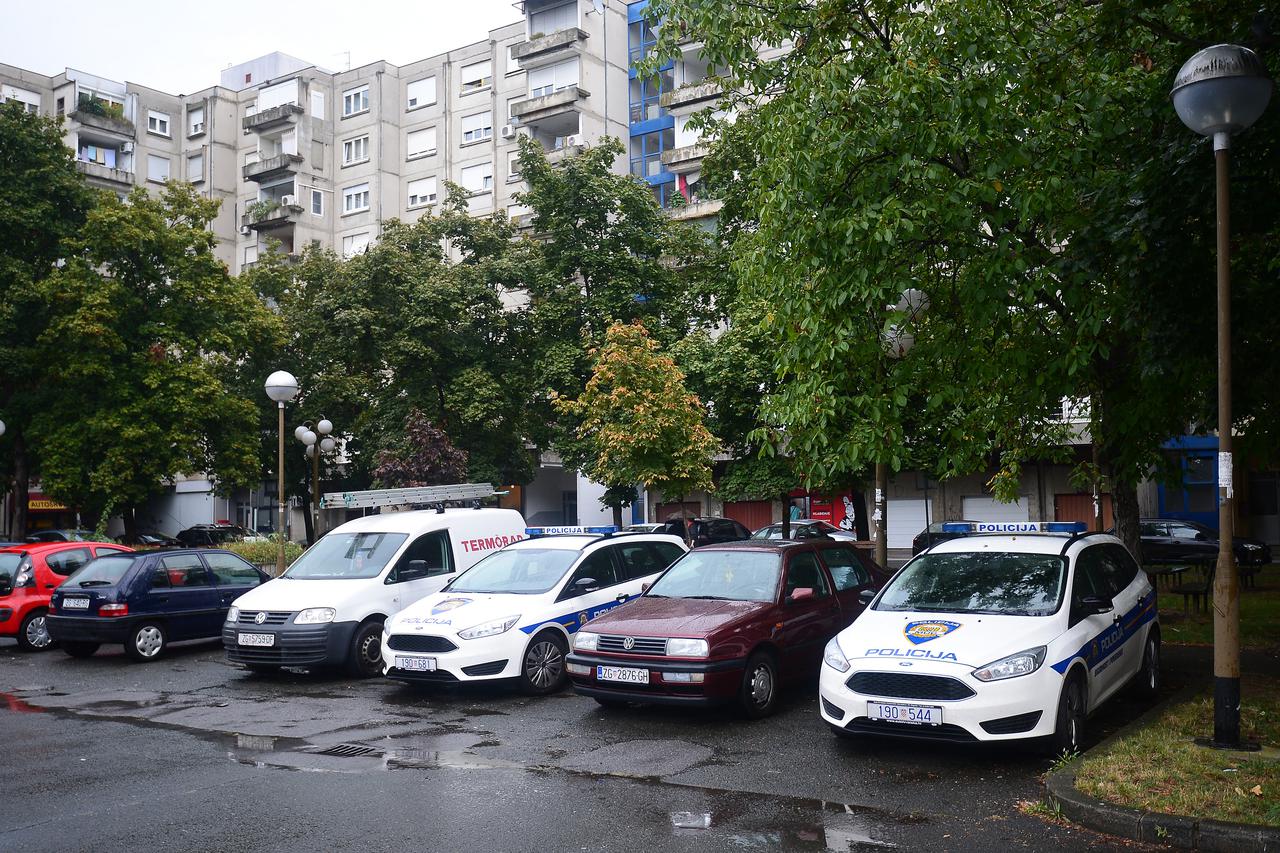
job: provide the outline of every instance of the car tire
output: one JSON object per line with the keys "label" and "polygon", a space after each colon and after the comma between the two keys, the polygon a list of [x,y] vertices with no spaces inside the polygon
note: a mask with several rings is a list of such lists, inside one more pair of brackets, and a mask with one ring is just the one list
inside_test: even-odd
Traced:
{"label": "car tire", "polygon": [[559,691],[564,688],[568,680],[565,658],[567,651],[567,642],[558,634],[550,631],[546,631],[534,637],[527,648],[523,657],[519,679],[522,691],[528,695],[548,695]]}
{"label": "car tire", "polygon": [[167,645],[167,635],[162,625],[153,621],[145,621],[137,624],[130,631],[124,644],[124,649],[127,655],[135,661],[142,662],[154,661],[163,655]]}
{"label": "car tire", "polygon": [[1146,637],[1143,656],[1140,668],[1135,679],[1135,691],[1140,698],[1147,699],[1154,699],[1158,696],[1162,684],[1160,664],[1160,647],[1158,631],[1151,630]]}
{"label": "car tire", "polygon": [[99,648],[101,644],[88,642],[61,642],[60,645],[63,651],[68,655],[72,657],[81,659],[93,656]]}
{"label": "car tire", "polygon": [[383,623],[379,621],[370,621],[363,624],[357,629],[353,638],[346,667],[347,674],[361,678],[370,678],[383,674],[383,662],[381,650],[381,636],[383,632]]}
{"label": "car tire", "polygon": [[45,609],[38,609],[31,612],[24,618],[19,626],[16,638],[20,649],[27,652],[35,652],[47,650],[54,642],[48,631]]}
{"label": "car tire", "polygon": [[1069,677],[1062,690],[1057,710],[1055,730],[1048,740],[1049,751],[1053,756],[1070,755],[1080,752],[1084,739],[1086,716],[1085,691],[1082,677],[1076,674]]}
{"label": "car tire", "polygon": [[760,650],[750,657],[744,670],[742,683],[739,692],[739,705],[745,716],[750,719],[759,719],[769,716],[776,709],[778,688],[778,672],[776,660],[772,654]]}

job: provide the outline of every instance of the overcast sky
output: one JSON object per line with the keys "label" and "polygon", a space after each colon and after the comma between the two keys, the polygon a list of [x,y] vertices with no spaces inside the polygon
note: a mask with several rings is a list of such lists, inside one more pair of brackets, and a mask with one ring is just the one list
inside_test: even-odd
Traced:
{"label": "overcast sky", "polygon": [[401,65],[487,38],[488,30],[522,19],[511,0],[260,0],[115,0],[109,3],[91,3],[86,0],[3,0],[0,29],[0,62],[53,76],[69,67],[103,77],[145,85],[172,94],[187,94],[217,84],[222,69],[278,49],[335,72],[353,67],[382,59]]}

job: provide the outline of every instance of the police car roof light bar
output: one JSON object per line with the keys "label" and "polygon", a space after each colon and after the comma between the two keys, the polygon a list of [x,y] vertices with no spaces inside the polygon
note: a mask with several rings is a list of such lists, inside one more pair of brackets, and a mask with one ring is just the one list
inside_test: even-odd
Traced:
{"label": "police car roof light bar", "polygon": [[326,493],[321,498],[321,508],[367,508],[403,505],[442,505],[446,502],[461,502],[477,500],[506,493],[497,491],[489,483],[470,483],[462,484]]}
{"label": "police car roof light bar", "polygon": [[598,535],[609,536],[619,532],[619,527],[611,525],[606,526],[561,526],[539,527],[529,527],[524,530],[528,537],[537,537],[555,535]]}
{"label": "police car roof light bar", "polygon": [[943,532],[963,534],[1009,534],[1024,533],[1075,534],[1084,533],[1088,526],[1082,522],[1029,522],[947,522],[943,524]]}

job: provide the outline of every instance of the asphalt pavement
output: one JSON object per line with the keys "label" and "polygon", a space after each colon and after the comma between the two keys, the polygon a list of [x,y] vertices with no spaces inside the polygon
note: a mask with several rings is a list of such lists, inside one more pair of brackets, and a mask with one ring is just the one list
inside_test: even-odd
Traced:
{"label": "asphalt pavement", "polygon": [[[539,699],[520,696],[504,684],[425,689],[302,671],[256,676],[225,662],[220,646],[208,643],[175,646],[163,660],[137,665],[113,650],[79,661],[55,651],[30,656],[0,645],[0,727],[5,783],[0,802],[0,850],[404,850],[457,851],[766,850],[975,849],[1090,850],[1139,846],[1023,814],[1018,802],[1042,799],[1047,760],[1022,747],[843,741],[829,733],[816,714],[814,686],[794,688],[771,719],[747,723],[728,712],[644,707],[608,710],[570,692]],[[1093,743],[1140,713],[1145,706],[1122,699],[1091,720]],[[1166,654],[1170,690],[1203,667]]]}

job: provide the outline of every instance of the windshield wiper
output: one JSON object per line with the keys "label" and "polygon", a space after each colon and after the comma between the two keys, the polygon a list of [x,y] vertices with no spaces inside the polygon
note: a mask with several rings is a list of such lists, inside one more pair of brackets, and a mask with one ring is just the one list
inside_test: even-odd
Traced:
{"label": "windshield wiper", "polygon": [[708,595],[699,595],[697,596],[683,596],[687,599],[708,600],[735,600],[728,597]]}

